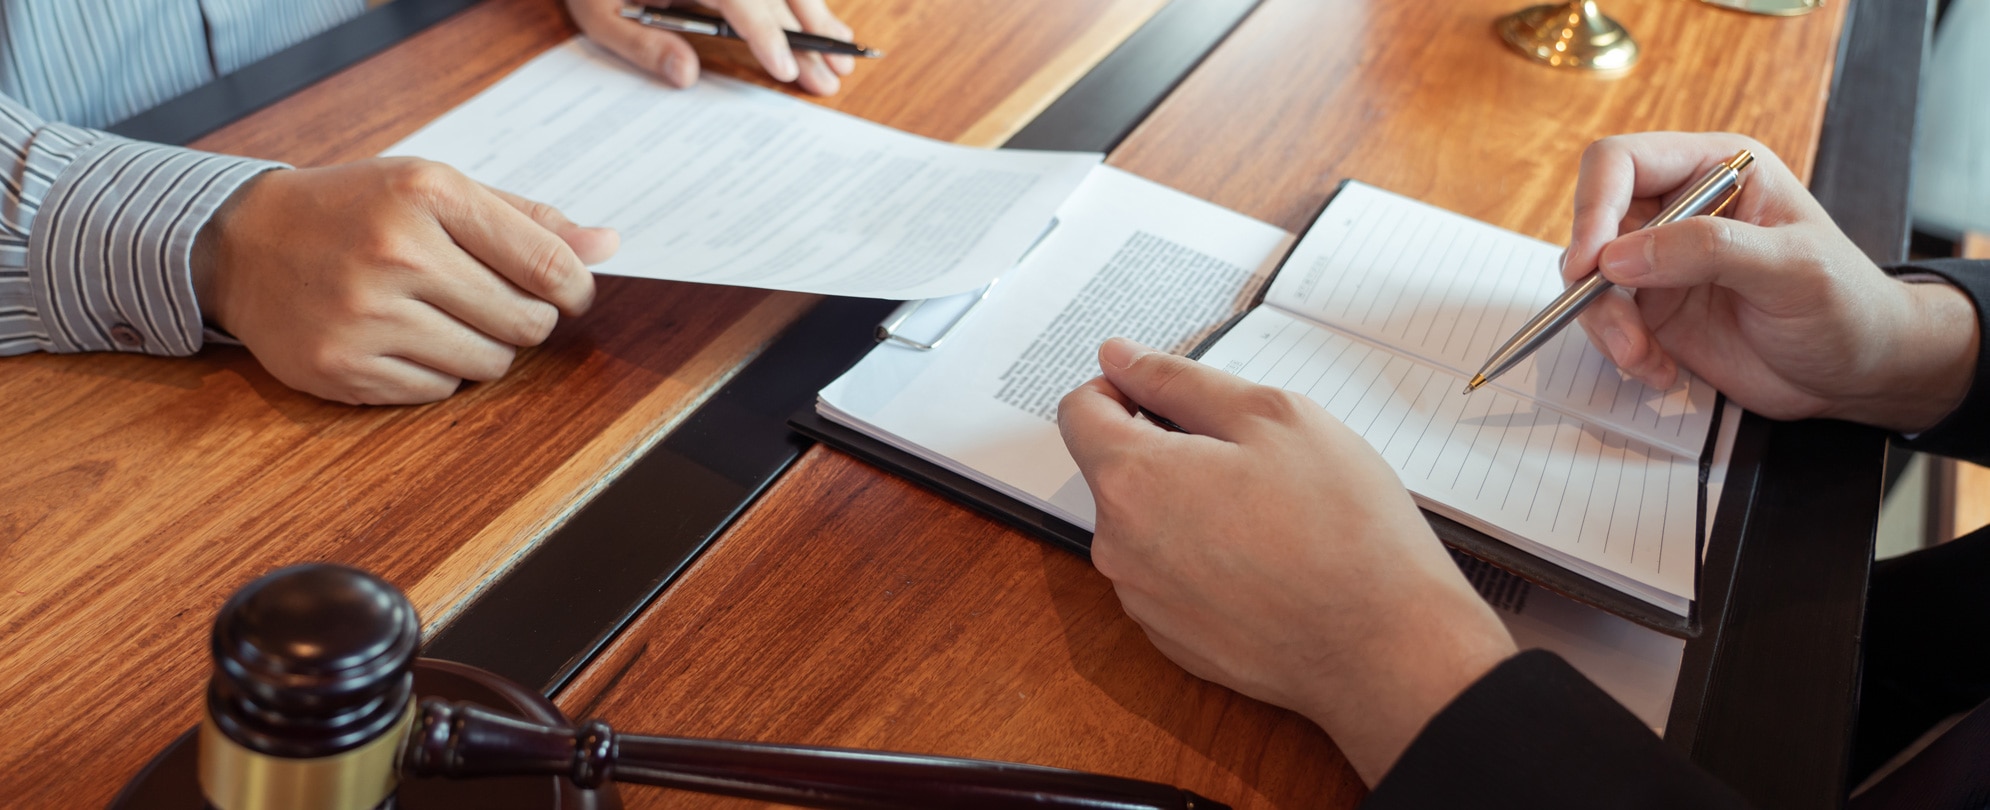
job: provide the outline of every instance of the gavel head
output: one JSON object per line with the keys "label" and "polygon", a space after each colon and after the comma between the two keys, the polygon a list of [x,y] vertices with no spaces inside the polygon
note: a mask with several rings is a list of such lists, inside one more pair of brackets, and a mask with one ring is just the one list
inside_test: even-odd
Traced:
{"label": "gavel head", "polygon": [[414,608],[395,587],[368,573],[340,566],[319,564],[282,568],[249,584],[228,600],[216,618],[212,639],[214,670],[207,694],[207,715],[200,731],[200,781],[208,803],[217,810],[371,810],[389,799],[395,790],[397,757],[413,716],[411,667],[419,644],[419,626]]}

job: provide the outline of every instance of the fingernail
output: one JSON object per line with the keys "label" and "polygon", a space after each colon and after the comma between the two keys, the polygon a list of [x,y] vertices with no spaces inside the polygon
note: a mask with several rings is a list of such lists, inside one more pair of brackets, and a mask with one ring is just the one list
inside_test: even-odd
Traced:
{"label": "fingernail", "polygon": [[621,248],[621,231],[607,227],[591,227],[588,231],[601,239],[601,246],[612,255]]}
{"label": "fingernail", "polygon": [[799,66],[792,52],[786,50],[778,51],[776,59],[775,78],[784,82],[791,82],[797,80],[800,74]]}
{"label": "fingernail", "polygon": [[854,57],[847,55],[838,54],[830,56],[827,60],[832,68],[840,75],[846,76],[853,72],[855,63]]}
{"label": "fingernail", "polygon": [[1604,341],[1614,363],[1621,367],[1626,365],[1625,358],[1630,354],[1631,346],[1628,336],[1619,328],[1612,327],[1606,329],[1604,333]]}
{"label": "fingernail", "polygon": [[667,57],[663,66],[663,71],[666,81],[676,87],[683,88],[691,86],[695,80],[695,70],[690,60],[680,53],[674,53]]}
{"label": "fingernail", "polygon": [[1565,248],[1561,253],[1558,259],[1558,270],[1565,273],[1566,272],[1569,255],[1569,249]]}
{"label": "fingernail", "polygon": [[1608,278],[1628,280],[1641,276],[1650,270],[1654,262],[1655,241],[1647,234],[1631,234],[1620,238],[1605,246],[1599,261],[1599,268]]}
{"label": "fingernail", "polygon": [[1136,342],[1123,338],[1115,337],[1107,340],[1100,349],[1100,357],[1103,363],[1112,368],[1123,370],[1152,350]]}
{"label": "fingernail", "polygon": [[840,88],[840,81],[834,72],[820,62],[811,64],[811,72],[817,76],[817,81],[823,95],[834,95]]}
{"label": "fingernail", "polygon": [[1678,374],[1677,364],[1668,358],[1657,370],[1649,375],[1645,382],[1648,387],[1658,391],[1667,391],[1677,382]]}

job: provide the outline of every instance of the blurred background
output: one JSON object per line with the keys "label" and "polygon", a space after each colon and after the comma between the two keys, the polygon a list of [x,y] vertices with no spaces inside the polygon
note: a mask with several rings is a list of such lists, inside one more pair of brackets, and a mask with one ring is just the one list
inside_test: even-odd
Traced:
{"label": "blurred background", "polygon": [[[1932,50],[1923,77],[1911,202],[1914,230],[1912,252],[1919,257],[1963,256],[1990,259],[1990,0],[1940,0]],[[1887,557],[1950,539],[1990,523],[1990,471],[1983,467],[1896,450],[1889,457],[1889,489],[1878,536],[1878,556]]]}

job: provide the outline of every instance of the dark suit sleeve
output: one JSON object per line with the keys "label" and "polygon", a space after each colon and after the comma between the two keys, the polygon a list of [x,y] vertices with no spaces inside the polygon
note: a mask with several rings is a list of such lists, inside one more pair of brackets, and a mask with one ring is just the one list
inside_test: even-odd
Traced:
{"label": "dark suit sleeve", "polygon": [[1516,655],[1480,679],[1434,717],[1363,804],[1369,810],[1403,810],[1409,808],[1666,808],[1746,808],[1737,795],[1663,743],[1643,723],[1554,654],[1537,650]]}
{"label": "dark suit sleeve", "polygon": [[[1912,449],[1990,464],[1990,347],[1979,346],[1973,381],[1962,403],[1941,423],[1903,443]],[[1990,341],[1990,274],[1990,261],[1974,260],[1925,260],[1889,269],[1891,273],[1902,276],[1925,275],[1939,276],[1966,294],[1975,306],[1979,323],[1979,341]]]}

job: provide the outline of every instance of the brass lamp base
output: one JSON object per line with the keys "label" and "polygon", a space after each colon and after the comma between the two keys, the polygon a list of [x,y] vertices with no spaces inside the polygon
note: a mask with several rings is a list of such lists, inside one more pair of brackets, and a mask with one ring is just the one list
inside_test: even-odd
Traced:
{"label": "brass lamp base", "polygon": [[1496,28],[1504,40],[1516,50],[1538,62],[1556,67],[1598,71],[1614,71],[1629,68],[1639,59],[1639,47],[1624,27],[1598,10],[1594,0],[1532,6],[1498,19]]}
{"label": "brass lamp base", "polygon": [[1795,16],[1809,13],[1823,7],[1826,0],[1700,0],[1708,4],[1742,12],[1773,16]]}

